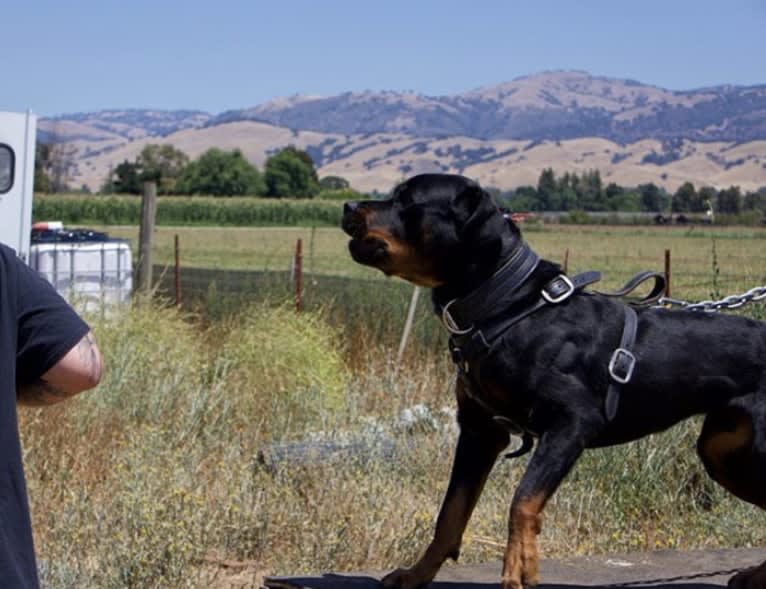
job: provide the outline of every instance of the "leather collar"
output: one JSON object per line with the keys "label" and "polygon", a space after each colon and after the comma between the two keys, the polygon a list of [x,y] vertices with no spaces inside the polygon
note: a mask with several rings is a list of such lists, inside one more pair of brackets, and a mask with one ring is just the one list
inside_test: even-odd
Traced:
{"label": "leather collar", "polygon": [[440,306],[441,317],[448,330],[453,334],[467,333],[477,324],[482,322],[513,304],[517,299],[517,293],[538,265],[541,258],[523,241],[499,270],[478,287],[467,295],[459,299],[453,299]]}

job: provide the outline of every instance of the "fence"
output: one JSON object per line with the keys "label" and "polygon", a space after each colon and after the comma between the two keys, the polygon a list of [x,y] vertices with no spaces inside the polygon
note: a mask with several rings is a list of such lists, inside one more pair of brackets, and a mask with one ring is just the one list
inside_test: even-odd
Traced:
{"label": "fence", "polygon": [[[334,323],[348,330],[364,331],[366,337],[384,340],[394,346],[400,341],[412,295],[412,286],[397,279],[388,279],[369,269],[364,278],[338,275],[327,271],[325,264],[317,263],[313,245],[304,249],[302,239],[294,241],[292,256],[281,250],[256,270],[189,267],[182,266],[176,249],[175,265],[154,266],[158,291],[164,296],[190,310],[200,311],[213,318],[224,317],[249,304],[260,302],[284,302],[311,310],[321,310]],[[558,257],[540,252],[544,257],[558,261],[571,273],[592,269],[601,270],[605,276],[598,288],[605,290],[619,287],[638,271],[649,269],[665,272],[670,279],[673,297],[691,300],[700,300],[743,291],[766,282],[766,257],[749,242],[743,241],[744,251],[730,249],[718,253],[714,245],[710,253],[699,247],[685,250],[683,256],[673,256],[670,248],[651,255],[631,255],[603,248],[582,250],[566,248]],[[437,321],[433,320],[430,303],[423,301],[412,315],[413,339],[424,345],[443,344],[445,336]],[[348,260],[349,268],[358,268]]]}

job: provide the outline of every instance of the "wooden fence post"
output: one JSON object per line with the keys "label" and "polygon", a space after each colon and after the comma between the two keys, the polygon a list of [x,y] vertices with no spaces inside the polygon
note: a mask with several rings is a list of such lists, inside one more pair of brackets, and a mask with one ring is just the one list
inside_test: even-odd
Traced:
{"label": "wooden fence post", "polygon": [[137,268],[137,287],[139,291],[146,293],[150,292],[152,285],[152,249],[154,238],[154,229],[156,214],[156,205],[157,191],[155,182],[145,182],[143,185],[143,192],[141,208],[141,221],[139,239],[139,254]]}

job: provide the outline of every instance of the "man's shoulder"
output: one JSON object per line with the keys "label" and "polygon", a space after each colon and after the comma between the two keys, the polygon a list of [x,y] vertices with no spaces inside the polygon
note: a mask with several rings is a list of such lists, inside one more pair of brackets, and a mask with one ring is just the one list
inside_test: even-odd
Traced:
{"label": "man's shoulder", "polygon": [[5,275],[11,267],[12,269],[19,259],[17,256],[16,251],[10,247],[0,242],[0,273]]}
{"label": "man's shoulder", "polygon": [[4,243],[0,242],[0,256],[5,260],[11,260],[16,259],[17,255],[15,250],[9,246],[5,245]]}

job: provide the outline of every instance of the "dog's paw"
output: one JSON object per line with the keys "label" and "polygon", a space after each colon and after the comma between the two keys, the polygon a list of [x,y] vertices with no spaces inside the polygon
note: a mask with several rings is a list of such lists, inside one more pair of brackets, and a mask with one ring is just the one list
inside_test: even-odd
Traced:
{"label": "dog's paw", "polygon": [[736,574],[729,580],[728,585],[729,589],[766,589],[766,562],[759,566],[751,568]]}
{"label": "dog's paw", "polygon": [[523,589],[523,586],[519,578],[513,578],[503,576],[501,585],[502,589]]}
{"label": "dog's paw", "polygon": [[425,586],[432,580],[433,576],[426,578],[422,575],[417,574],[414,567],[409,569],[401,568],[394,571],[385,576],[381,581],[383,586],[387,589],[416,589]]}

